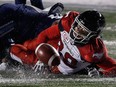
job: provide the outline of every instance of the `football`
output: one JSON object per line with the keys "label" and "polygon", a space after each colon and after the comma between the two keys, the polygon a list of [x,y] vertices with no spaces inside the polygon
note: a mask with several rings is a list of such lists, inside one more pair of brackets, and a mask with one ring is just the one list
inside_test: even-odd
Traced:
{"label": "football", "polygon": [[58,52],[52,45],[45,43],[43,43],[39,45],[38,46],[35,51],[35,53],[38,59],[42,62],[50,66],[55,66],[60,64],[60,57]]}

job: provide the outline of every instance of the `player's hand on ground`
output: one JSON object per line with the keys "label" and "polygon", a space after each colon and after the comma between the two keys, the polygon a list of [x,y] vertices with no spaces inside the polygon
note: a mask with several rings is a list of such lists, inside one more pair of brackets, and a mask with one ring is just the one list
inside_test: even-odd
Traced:
{"label": "player's hand on ground", "polygon": [[88,76],[91,77],[100,77],[100,72],[95,68],[91,68],[89,69],[88,70]]}
{"label": "player's hand on ground", "polygon": [[34,73],[35,71],[38,75],[42,75],[50,73],[49,72],[49,67],[40,61],[38,60],[34,67],[33,66]]}

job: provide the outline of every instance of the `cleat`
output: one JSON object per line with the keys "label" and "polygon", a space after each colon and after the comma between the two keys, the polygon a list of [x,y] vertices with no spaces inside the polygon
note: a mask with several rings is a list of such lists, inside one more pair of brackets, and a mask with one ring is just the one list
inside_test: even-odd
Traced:
{"label": "cleat", "polygon": [[61,13],[64,9],[64,5],[61,3],[57,3],[51,7],[48,13],[48,15],[54,14],[59,13],[57,14],[61,14]]}

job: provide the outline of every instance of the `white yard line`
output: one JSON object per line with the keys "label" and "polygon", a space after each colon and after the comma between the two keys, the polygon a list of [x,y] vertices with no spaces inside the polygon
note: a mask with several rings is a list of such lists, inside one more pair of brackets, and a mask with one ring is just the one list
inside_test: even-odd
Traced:
{"label": "white yard line", "polygon": [[89,82],[107,82],[105,83],[110,82],[116,82],[116,78],[79,78],[75,79],[73,78],[59,79],[37,79],[33,78],[35,79],[0,79],[0,83],[13,83],[11,84],[15,83],[19,83],[17,84],[25,83],[23,84],[28,83],[29,84],[30,83],[31,84],[44,82],[49,81],[76,81]]}
{"label": "white yard line", "polygon": [[116,41],[110,41],[104,40],[104,43],[107,45],[116,45]]}

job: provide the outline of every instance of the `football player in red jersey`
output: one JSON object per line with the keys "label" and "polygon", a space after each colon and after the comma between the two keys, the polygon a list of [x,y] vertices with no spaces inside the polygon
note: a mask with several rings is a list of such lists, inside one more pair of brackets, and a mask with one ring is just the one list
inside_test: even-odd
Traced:
{"label": "football player in red jersey", "polygon": [[59,23],[52,26],[41,32],[35,39],[26,41],[24,44],[25,45],[17,45],[17,44],[11,47],[11,49],[10,53],[12,58],[21,62],[22,63],[31,65],[35,65],[38,60],[34,52],[37,47],[38,49],[39,44],[44,43],[48,43],[50,44],[58,50],[61,56],[60,63],[59,65],[52,68],[51,71],[51,72],[56,73],[69,74],[78,73],[78,72],[92,64],[94,64],[98,67],[102,69],[101,73],[106,76],[116,75],[116,61],[112,58],[108,56],[107,49],[105,45],[100,37],[101,32],[102,34],[103,29],[105,26],[105,19],[103,15],[99,12],[94,10],[89,10],[82,13],[81,14],[75,11],[71,11],[64,15],[59,22]]}

